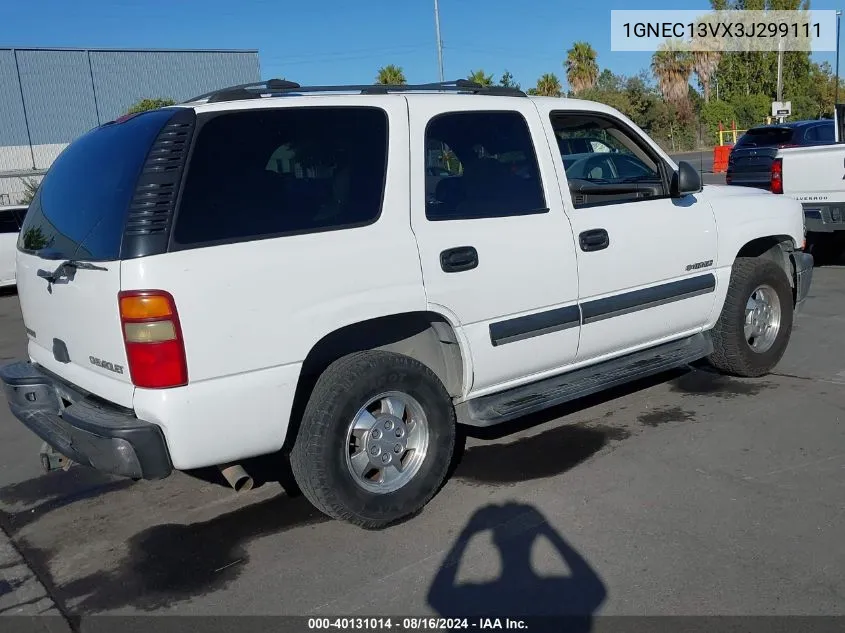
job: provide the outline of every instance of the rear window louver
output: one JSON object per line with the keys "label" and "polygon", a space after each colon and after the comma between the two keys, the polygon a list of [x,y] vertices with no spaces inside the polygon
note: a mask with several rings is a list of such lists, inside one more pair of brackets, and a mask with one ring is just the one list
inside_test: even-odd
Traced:
{"label": "rear window louver", "polygon": [[150,149],[138,179],[128,211],[124,234],[124,243],[121,256],[125,259],[166,252],[167,242],[187,156],[190,146],[196,119],[194,109],[182,109],[175,114],[162,129]]}

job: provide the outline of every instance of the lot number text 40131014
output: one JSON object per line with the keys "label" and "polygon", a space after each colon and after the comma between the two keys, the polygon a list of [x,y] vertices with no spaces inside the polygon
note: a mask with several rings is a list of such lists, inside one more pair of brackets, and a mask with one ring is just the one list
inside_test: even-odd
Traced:
{"label": "lot number text 40131014", "polygon": [[363,630],[374,631],[381,630],[412,631],[477,630],[528,630],[528,625],[524,620],[507,618],[461,618],[415,617],[394,618],[384,617],[343,617],[333,618],[326,617],[322,618],[308,618],[308,630]]}

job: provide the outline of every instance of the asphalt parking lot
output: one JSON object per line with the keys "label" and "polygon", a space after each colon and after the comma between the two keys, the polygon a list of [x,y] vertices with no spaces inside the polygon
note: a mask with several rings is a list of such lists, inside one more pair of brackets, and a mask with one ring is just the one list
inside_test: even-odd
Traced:
{"label": "asphalt parking lot", "polygon": [[[40,443],[0,405],[0,522],[62,610],[71,615],[110,613],[367,615],[464,614],[482,609],[489,615],[577,612],[588,614],[845,614],[845,549],[841,547],[845,506],[845,266],[818,267],[806,310],[798,321],[789,350],[774,375],[754,380],[727,379],[700,368],[670,374],[520,422],[488,437],[472,438],[452,479],[420,516],[383,532],[370,532],[323,518],[300,497],[290,499],[276,482],[239,494],[195,475],[177,474],[161,482],[133,482],[107,477],[80,467],[43,475],[37,456]],[[24,334],[15,293],[0,294],[0,362],[25,357]]]}

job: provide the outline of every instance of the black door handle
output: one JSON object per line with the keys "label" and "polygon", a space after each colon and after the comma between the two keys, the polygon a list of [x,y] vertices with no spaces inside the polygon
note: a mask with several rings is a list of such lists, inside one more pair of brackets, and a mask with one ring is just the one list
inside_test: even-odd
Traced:
{"label": "black door handle", "polygon": [[478,267],[478,255],[476,249],[471,246],[463,246],[448,249],[441,252],[440,257],[440,263],[443,271],[449,273],[466,271]]}
{"label": "black door handle", "polygon": [[586,252],[601,250],[607,248],[609,245],[609,236],[606,230],[602,229],[594,229],[580,233],[579,237],[579,241],[581,249]]}

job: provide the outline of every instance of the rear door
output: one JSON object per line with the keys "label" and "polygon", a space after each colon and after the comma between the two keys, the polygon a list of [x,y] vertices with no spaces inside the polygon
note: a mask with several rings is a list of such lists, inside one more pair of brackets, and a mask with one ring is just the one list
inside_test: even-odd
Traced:
{"label": "rear door", "polygon": [[131,407],[134,388],[128,372],[117,302],[120,289],[120,254],[127,214],[135,193],[136,183],[158,132],[173,114],[173,110],[158,110],[104,125],[89,132],[72,143],[56,160],[42,182],[29,208],[18,239],[17,284],[23,318],[29,340],[28,351],[32,360],[82,389],[123,406]]}
{"label": "rear door", "polygon": [[[532,101],[510,97],[440,96],[419,95],[408,99],[410,109],[412,224],[417,239],[428,304],[433,310],[451,315],[469,341],[473,363],[472,391],[475,396],[500,386],[538,378],[572,362],[577,352],[580,314],[577,305],[577,271],[572,233],[563,208],[549,144]],[[426,181],[427,166],[446,169],[451,175],[436,182]]]}

